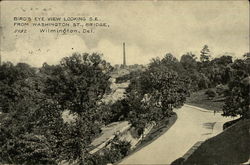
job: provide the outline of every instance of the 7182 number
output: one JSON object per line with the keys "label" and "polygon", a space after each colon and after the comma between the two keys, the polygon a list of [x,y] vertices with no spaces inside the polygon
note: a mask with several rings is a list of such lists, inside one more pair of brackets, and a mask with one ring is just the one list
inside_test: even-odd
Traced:
{"label": "7182 number", "polygon": [[27,30],[25,29],[16,29],[15,28],[14,33],[27,33]]}

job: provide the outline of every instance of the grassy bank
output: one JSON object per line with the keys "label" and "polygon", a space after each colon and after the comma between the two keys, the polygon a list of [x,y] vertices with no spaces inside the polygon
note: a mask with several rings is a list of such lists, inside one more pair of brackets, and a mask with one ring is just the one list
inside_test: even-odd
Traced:
{"label": "grassy bank", "polygon": [[250,120],[243,120],[238,122],[234,125],[230,127],[220,134],[212,138],[207,140],[202,144],[198,148],[185,162],[178,164],[181,165],[194,165],[192,164],[201,165],[212,165],[216,164],[221,165],[234,165],[246,162],[248,161],[250,153],[250,131],[249,133],[250,127]]}
{"label": "grassy bank", "polygon": [[210,110],[222,111],[222,110],[224,103],[224,97],[218,96],[214,97],[213,99],[209,99],[205,94],[206,90],[199,90],[201,91],[194,92],[187,98],[186,103],[187,104]]}
{"label": "grassy bank", "polygon": [[177,118],[177,116],[175,112],[170,118],[166,118],[160,122],[155,126],[152,129],[146,137],[142,140],[138,146],[137,148],[136,146],[136,151],[140,150],[142,148],[151,143],[167,131],[175,122]]}
{"label": "grassy bank", "polygon": [[[153,127],[145,138],[138,144],[137,145],[128,155],[127,157],[138,151],[148,145],[154,141],[162,135],[174,124],[177,119],[177,117],[176,113],[172,113],[174,114],[169,118],[166,118],[162,120],[162,121],[158,123]],[[116,164],[120,163],[120,161],[116,163]]]}

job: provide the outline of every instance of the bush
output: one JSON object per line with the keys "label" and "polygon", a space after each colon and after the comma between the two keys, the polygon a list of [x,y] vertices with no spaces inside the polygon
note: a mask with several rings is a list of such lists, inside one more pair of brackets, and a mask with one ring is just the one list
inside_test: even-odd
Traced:
{"label": "bush", "polygon": [[223,124],[223,130],[230,127],[234,125],[239,121],[243,119],[241,118],[235,120],[229,121]]}
{"label": "bush", "polygon": [[104,150],[99,153],[92,155],[89,156],[85,161],[86,161],[86,165],[105,165],[109,163],[114,163],[120,160],[126,156],[127,156],[130,151],[131,146],[130,142],[119,140],[118,137],[115,137],[111,142],[109,148],[105,148]]}
{"label": "bush", "polygon": [[20,135],[20,137],[11,137],[13,138],[7,140],[7,142],[3,145],[1,145],[0,150],[2,151],[0,161],[8,163],[12,163],[15,162],[15,164],[28,164],[32,165],[41,164],[56,164],[53,153],[51,145],[48,141],[46,137],[42,135],[37,135],[30,133],[32,134],[28,134]]}
{"label": "bush", "polygon": [[216,92],[218,95],[222,95],[226,93],[228,89],[226,85],[220,85],[216,86]]}
{"label": "bush", "polygon": [[143,71],[138,70],[136,71],[132,71],[128,74],[126,74],[116,78],[116,83],[124,83],[132,79],[133,78],[138,77],[141,73]]}
{"label": "bush", "polygon": [[210,99],[214,98],[216,95],[216,93],[214,89],[208,89],[205,93],[208,97]]}
{"label": "bush", "polygon": [[131,79],[131,78],[130,74],[127,74],[116,78],[116,83],[123,83]]}

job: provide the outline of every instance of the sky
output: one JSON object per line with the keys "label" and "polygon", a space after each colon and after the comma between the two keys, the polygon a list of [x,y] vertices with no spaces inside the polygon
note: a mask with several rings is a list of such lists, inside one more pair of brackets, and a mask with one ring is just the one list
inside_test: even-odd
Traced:
{"label": "sky", "polygon": [[[45,61],[49,64],[57,64],[62,57],[69,56],[75,52],[83,53],[87,52],[91,53],[96,52],[103,54],[103,58],[112,64],[122,64],[122,43],[126,42],[126,48],[127,64],[148,64],[152,58],[162,57],[167,53],[171,53],[179,59],[184,53],[192,51],[198,56],[200,51],[206,43],[211,51],[213,57],[217,57],[227,52],[231,54],[236,58],[240,58],[244,53],[249,52],[249,2],[247,1],[118,1],[100,1],[96,2],[84,1],[1,1],[1,19],[0,24],[1,44],[1,49],[2,61],[10,61],[14,63],[21,62],[26,62],[33,66],[40,67]],[[98,29],[92,34],[71,34],[65,35],[49,33],[40,33],[36,28],[28,28],[28,33],[24,34],[15,34],[14,31],[17,28],[13,26],[13,17],[19,17],[22,16],[45,16],[43,17],[56,16],[64,17],[73,16],[96,16],[111,26],[105,29]]]}

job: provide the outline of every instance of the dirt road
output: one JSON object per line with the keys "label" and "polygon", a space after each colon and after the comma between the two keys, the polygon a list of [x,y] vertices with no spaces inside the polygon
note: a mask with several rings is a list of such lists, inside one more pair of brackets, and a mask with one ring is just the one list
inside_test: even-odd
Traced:
{"label": "dirt road", "polygon": [[118,164],[169,164],[173,161],[182,156],[198,141],[203,141],[208,138],[212,137],[216,135],[222,131],[222,127],[224,122],[232,120],[232,118],[228,118],[222,117],[220,113],[216,113],[215,115],[213,111],[207,111],[203,109],[196,108],[192,106],[185,105],[181,108],[176,110],[175,111],[178,117],[175,124],[164,134],[147,146],[123,160]]}

